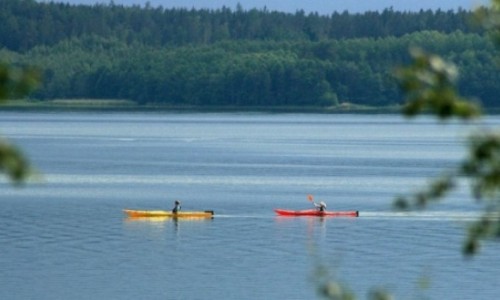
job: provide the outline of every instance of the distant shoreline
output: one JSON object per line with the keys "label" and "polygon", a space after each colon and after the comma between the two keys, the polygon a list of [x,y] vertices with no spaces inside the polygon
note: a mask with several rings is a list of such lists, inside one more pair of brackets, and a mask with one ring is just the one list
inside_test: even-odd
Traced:
{"label": "distant shoreline", "polygon": [[[264,107],[266,106],[199,106],[156,104],[146,104],[142,105],[130,100],[110,99],[58,99],[45,101],[33,100],[12,100],[0,105],[0,111],[30,111],[34,112],[39,111],[69,111],[121,112],[163,112],[224,113],[252,112],[273,113],[305,113],[328,114],[402,114],[402,106],[398,105],[380,107],[343,103],[339,105],[330,107],[300,106]],[[488,108],[483,111],[483,115],[496,115],[500,114],[500,108]]]}
{"label": "distant shoreline", "polygon": [[309,106],[305,107],[293,106],[274,107],[256,106],[249,107],[243,106],[198,106],[155,104],[146,104],[142,105],[130,100],[110,99],[58,99],[54,100],[39,101],[31,100],[17,100],[9,101],[0,106],[0,111],[143,111],[176,112],[260,112],[283,113],[323,113],[327,114],[346,113],[355,113],[378,114],[382,113],[393,114],[397,114],[401,113],[401,106],[381,107],[372,107],[347,103],[343,103],[339,105],[330,107],[321,107]]}

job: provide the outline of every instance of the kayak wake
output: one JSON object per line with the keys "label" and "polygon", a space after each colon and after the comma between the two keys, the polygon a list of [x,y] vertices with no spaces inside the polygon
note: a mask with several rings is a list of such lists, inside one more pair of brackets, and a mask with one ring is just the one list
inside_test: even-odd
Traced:
{"label": "kayak wake", "polygon": [[468,212],[446,211],[429,211],[407,212],[393,212],[395,211],[377,212],[374,211],[370,212],[364,212],[360,213],[360,217],[374,219],[396,219],[419,220],[434,220],[438,221],[449,220],[456,220],[469,221],[476,220],[482,216],[482,212]]}

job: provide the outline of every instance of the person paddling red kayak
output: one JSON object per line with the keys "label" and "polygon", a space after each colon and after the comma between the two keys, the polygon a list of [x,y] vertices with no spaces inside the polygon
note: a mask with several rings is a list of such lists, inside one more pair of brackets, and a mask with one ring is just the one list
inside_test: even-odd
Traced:
{"label": "person paddling red kayak", "polygon": [[359,217],[359,211],[326,211],[326,203],[322,201],[318,204],[313,201],[313,196],[308,194],[308,200],[311,201],[316,208],[314,209],[298,210],[276,209],[273,210],[280,216],[315,216],[324,217],[328,216],[347,217]]}
{"label": "person paddling red kayak", "polygon": [[323,212],[326,211],[327,206],[325,202],[321,201],[319,204],[315,202],[314,203],[313,196],[309,194],[308,196],[308,200],[312,202],[315,207],[316,207],[319,212]]}

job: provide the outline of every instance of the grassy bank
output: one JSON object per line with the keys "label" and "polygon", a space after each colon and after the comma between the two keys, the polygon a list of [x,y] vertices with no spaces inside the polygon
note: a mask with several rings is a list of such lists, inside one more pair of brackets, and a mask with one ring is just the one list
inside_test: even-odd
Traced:
{"label": "grassy bank", "polygon": [[115,108],[124,107],[133,107],[138,105],[135,102],[127,100],[111,99],[58,99],[41,101],[37,100],[25,99],[18,100],[10,100],[5,103],[1,108],[76,108],[74,109],[83,108],[98,108],[117,107]]}

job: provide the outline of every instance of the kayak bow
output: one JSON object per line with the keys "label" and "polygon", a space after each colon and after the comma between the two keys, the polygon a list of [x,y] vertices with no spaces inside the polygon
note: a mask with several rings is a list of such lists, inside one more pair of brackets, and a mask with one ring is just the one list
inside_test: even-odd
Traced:
{"label": "kayak bow", "polygon": [[123,209],[124,213],[133,218],[157,217],[183,218],[213,218],[214,211],[210,210],[202,211],[183,211],[175,213],[171,211],[159,210],[137,210]]}
{"label": "kayak bow", "polygon": [[323,217],[327,216],[338,217],[358,217],[359,215],[359,211],[318,211],[317,209],[297,210],[275,209],[276,214],[280,215],[281,216],[314,216]]}

